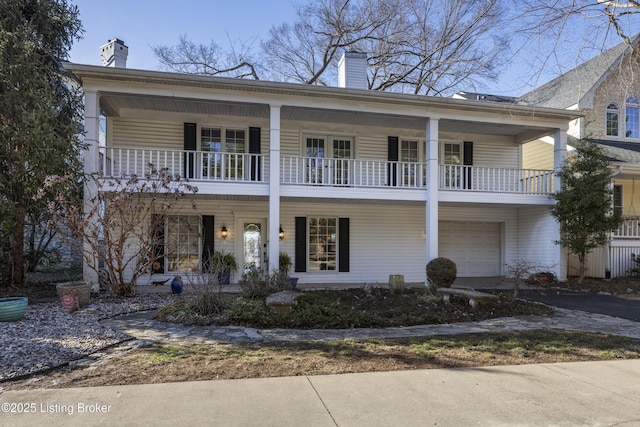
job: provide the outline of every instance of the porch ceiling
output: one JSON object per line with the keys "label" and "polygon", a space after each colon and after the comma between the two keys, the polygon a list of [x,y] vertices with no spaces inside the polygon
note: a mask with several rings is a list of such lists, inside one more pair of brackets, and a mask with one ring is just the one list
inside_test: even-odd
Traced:
{"label": "porch ceiling", "polygon": [[[265,104],[222,101],[210,101],[171,97],[114,93],[101,93],[101,108],[108,116],[120,116],[122,109],[143,110],[210,115],[249,117],[269,119],[269,106]],[[413,116],[306,107],[285,106],[281,110],[281,120],[347,124],[417,130],[426,129],[427,118]],[[553,133],[554,129],[550,128],[527,126],[499,123],[477,122],[464,120],[440,119],[439,128],[441,132],[450,132],[487,135],[510,136],[517,142],[527,142]]]}

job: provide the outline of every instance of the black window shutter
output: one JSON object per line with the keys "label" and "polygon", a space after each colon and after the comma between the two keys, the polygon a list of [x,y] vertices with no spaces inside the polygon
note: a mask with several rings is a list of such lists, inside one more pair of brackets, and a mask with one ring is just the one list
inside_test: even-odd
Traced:
{"label": "black window shutter", "polygon": [[[473,166],[473,142],[469,141],[465,141],[463,144],[463,166]],[[464,181],[463,184],[463,188],[468,189],[472,189],[472,172],[471,168],[466,168],[466,172],[463,176]]]}
{"label": "black window shutter", "polygon": [[350,257],[349,248],[349,242],[350,238],[349,233],[349,218],[339,218],[338,237],[338,266],[339,272],[349,272],[350,267],[349,262]]}
{"label": "black window shutter", "polygon": [[[197,151],[197,125],[194,123],[184,123],[184,151]],[[190,179],[194,178],[195,162],[195,153],[185,153],[184,166],[184,177]]]}
{"label": "black window shutter", "polygon": [[151,225],[153,232],[153,240],[152,245],[153,257],[153,261],[151,269],[152,273],[164,273],[165,269],[165,215],[154,214],[151,218]]}
{"label": "black window shutter", "polygon": [[307,221],[306,217],[295,217],[295,272],[306,272],[307,244]]}
{"label": "black window shutter", "polygon": [[[261,128],[257,127],[249,127],[249,154],[261,154]],[[261,181],[260,170],[260,158],[252,156],[250,161],[251,167],[251,181]]]}
{"label": "black window shutter", "polygon": [[388,186],[397,186],[397,163],[396,163],[399,159],[399,138],[394,136],[388,136],[388,159],[389,163],[388,178]]}
{"label": "black window shutter", "polygon": [[203,215],[202,220],[203,245],[202,252],[202,266],[203,272],[207,272],[209,269],[209,261],[214,252],[215,230],[214,219],[214,215]]}

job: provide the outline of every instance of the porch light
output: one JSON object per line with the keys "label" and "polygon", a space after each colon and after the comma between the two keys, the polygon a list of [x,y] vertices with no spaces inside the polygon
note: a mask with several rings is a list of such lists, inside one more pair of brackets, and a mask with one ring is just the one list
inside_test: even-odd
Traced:
{"label": "porch light", "polygon": [[221,235],[222,239],[226,239],[228,235],[228,231],[226,227],[226,225],[223,225],[221,229]]}
{"label": "porch light", "polygon": [[279,239],[282,240],[284,239],[284,236],[285,234],[283,229],[280,224],[279,231]]}

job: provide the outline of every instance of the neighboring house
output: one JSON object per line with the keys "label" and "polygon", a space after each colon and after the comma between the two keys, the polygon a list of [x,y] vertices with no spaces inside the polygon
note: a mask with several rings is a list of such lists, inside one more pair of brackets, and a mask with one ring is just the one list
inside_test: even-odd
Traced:
{"label": "neighboring house", "polygon": [[[587,261],[587,276],[600,278],[626,276],[628,268],[637,267],[631,260],[631,253],[640,254],[640,44],[640,36],[636,36],[631,46],[623,43],[599,55],[516,100],[517,104],[565,109],[582,113],[581,117],[572,122],[568,132],[568,143],[580,138],[590,138],[595,140],[611,160],[611,165],[614,170],[614,206],[623,213],[624,223],[617,232],[612,233],[610,244],[591,253]],[[547,138],[523,145],[523,168],[545,168],[553,165],[553,141]],[[569,275],[576,275],[578,267],[577,257],[570,256],[568,269]]]}
{"label": "neighboring house", "polygon": [[[575,112],[509,104],[371,91],[366,89],[366,58],[363,54],[347,53],[340,64],[340,88],[211,77],[111,67],[64,64],[82,83],[85,95],[86,172],[100,171],[105,178],[144,173],[148,160],[190,179],[198,188],[197,211],[186,210],[165,220],[163,274],[187,273],[199,268],[204,247],[234,252],[241,265],[259,265],[274,271],[277,267],[279,250],[291,254],[298,283],[348,283],[387,282],[390,274],[403,274],[407,283],[424,283],[426,262],[441,255],[456,261],[459,277],[501,276],[507,263],[524,258],[550,267],[561,278],[566,277],[566,263],[558,246],[559,226],[549,213],[550,194],[559,184],[552,171],[523,168],[522,144],[544,137],[553,139],[557,167],[566,157],[566,133],[570,120],[578,118]],[[101,113],[107,119],[105,144],[99,144]],[[95,276],[85,269],[85,277],[96,282]],[[236,282],[243,271],[235,271]]]}

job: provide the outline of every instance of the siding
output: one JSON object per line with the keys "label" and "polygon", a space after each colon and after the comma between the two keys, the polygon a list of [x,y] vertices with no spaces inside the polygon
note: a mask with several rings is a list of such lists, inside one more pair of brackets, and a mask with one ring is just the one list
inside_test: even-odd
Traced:
{"label": "siding", "polygon": [[559,225],[549,213],[549,207],[534,207],[520,208],[518,214],[518,220],[519,250],[516,255],[518,260],[530,261],[542,268],[553,271],[560,277],[562,277],[561,270],[562,266],[561,259],[562,248],[554,242],[559,239]]}
{"label": "siding", "polygon": [[[605,246],[594,250],[586,256],[585,263],[585,273],[586,277],[599,278],[605,278],[607,269],[608,248]],[[579,276],[579,261],[577,255],[569,253],[568,256],[568,276]],[[616,262],[617,270],[626,270],[624,267],[626,263],[622,262]],[[620,251],[616,251],[616,254],[620,254],[628,252],[629,260],[631,251],[619,247]]]}
{"label": "siding", "polygon": [[371,282],[388,283],[389,274],[403,274],[407,283],[423,283],[425,279],[425,233],[424,206],[416,205],[404,205],[398,206],[370,204],[321,204],[283,203],[281,209],[281,221],[287,237],[281,242],[281,250],[294,254],[294,217],[299,216],[315,216],[346,217],[350,218],[350,273],[318,272],[295,273],[302,283],[362,283]]}
{"label": "siding", "polygon": [[183,123],[167,122],[157,122],[118,118],[113,120],[112,133],[109,137],[109,145],[118,146],[146,147],[162,149],[169,149],[182,150],[184,145],[183,141],[184,137]]}
{"label": "siding", "polygon": [[523,168],[528,169],[540,169],[553,170],[554,160],[553,145],[541,140],[536,140],[523,145],[522,149],[523,153]]}

